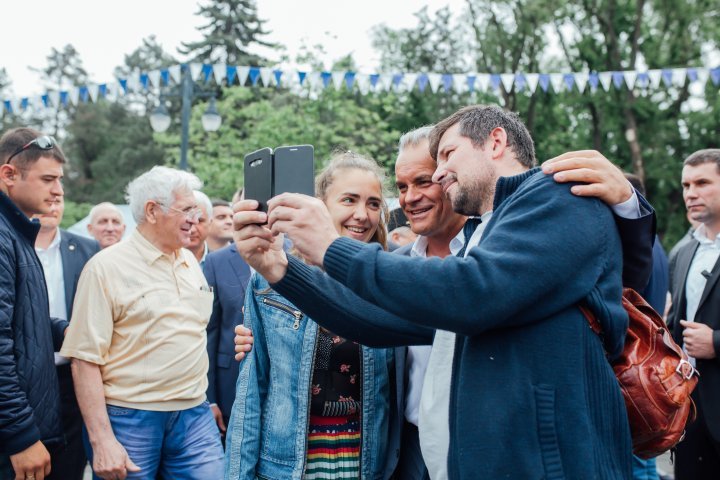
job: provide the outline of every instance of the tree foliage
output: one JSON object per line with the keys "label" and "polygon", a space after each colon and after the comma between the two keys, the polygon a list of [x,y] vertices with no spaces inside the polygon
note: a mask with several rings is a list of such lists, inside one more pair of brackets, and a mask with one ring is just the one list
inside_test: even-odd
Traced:
{"label": "tree foliage", "polygon": [[267,61],[256,53],[251,52],[251,47],[261,46],[273,48],[275,45],[263,39],[269,32],[264,29],[265,21],[259,18],[255,0],[210,0],[205,4],[199,7],[198,15],[205,17],[209,22],[198,29],[204,34],[203,40],[192,42],[184,42],[179,50],[181,54],[188,55],[192,61],[207,63],[224,63],[230,65],[264,65]]}

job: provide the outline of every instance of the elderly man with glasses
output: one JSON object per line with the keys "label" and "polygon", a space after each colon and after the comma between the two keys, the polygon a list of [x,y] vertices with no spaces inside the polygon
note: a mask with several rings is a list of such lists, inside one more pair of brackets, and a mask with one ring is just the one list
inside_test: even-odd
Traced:
{"label": "elderly man with glasses", "polygon": [[54,346],[59,347],[67,321],[50,318],[47,293],[42,266],[33,248],[41,224],[30,220],[33,215],[48,214],[64,193],[61,182],[65,156],[53,139],[29,128],[17,128],[8,131],[0,139],[0,480],[13,479],[42,480],[50,473],[51,466],[48,448],[62,443],[60,424],[60,400],[53,356]]}
{"label": "elderly man with glasses", "polygon": [[193,190],[201,188],[201,182],[192,174],[165,167],[155,167],[127,185],[127,198],[138,227],[129,238],[110,249],[103,250],[89,261],[80,278],[71,324],[60,354],[72,358],[73,379],[89,442],[88,454],[97,477],[106,479],[205,478],[221,478],[223,451],[218,430],[206,400],[208,358],[206,350],[206,326],[212,309],[213,295],[194,256],[187,249],[191,230],[201,215]]}

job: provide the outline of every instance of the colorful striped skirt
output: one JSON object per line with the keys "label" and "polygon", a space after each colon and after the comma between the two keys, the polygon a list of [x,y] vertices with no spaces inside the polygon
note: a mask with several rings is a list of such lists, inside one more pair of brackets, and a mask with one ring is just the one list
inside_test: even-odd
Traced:
{"label": "colorful striped skirt", "polygon": [[308,445],[307,460],[304,479],[360,479],[360,471],[361,425],[357,416],[347,417],[323,417],[311,415],[310,419]]}

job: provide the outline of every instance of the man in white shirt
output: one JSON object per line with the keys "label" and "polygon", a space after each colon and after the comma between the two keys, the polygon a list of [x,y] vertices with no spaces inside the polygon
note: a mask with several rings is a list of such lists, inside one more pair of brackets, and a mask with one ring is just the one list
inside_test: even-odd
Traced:
{"label": "man in white shirt", "polygon": [[675,457],[675,479],[680,480],[690,479],[697,480],[720,478],[720,411],[717,407],[720,403],[720,361],[717,354],[720,350],[720,291],[717,287],[717,281],[720,276],[718,261],[720,254],[720,149],[708,149],[695,152],[685,160],[682,172],[683,197],[690,217],[700,223],[692,235],[692,239],[679,249],[672,269],[670,286],[672,301],[668,322],[676,341],[683,346],[700,373],[700,381],[693,395],[697,410],[697,420],[688,425],[685,438],[677,447]]}
{"label": "man in white shirt", "polygon": [[[100,249],[97,242],[68,232],[59,228],[64,212],[64,197],[60,197],[52,207],[49,213],[38,216],[41,226],[34,247],[43,266],[48,293],[50,316],[65,320],[70,320],[78,278],[85,264]],[[82,480],[85,467],[87,461],[82,442],[82,419],[74,392],[69,360],[55,352],[55,362],[60,388],[62,428],[66,444],[50,449],[52,466],[51,474],[47,478],[74,480]]]}

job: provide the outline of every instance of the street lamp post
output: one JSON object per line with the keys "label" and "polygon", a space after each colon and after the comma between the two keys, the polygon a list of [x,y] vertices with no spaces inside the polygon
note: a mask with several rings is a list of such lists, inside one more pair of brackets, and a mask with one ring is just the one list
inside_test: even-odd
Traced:
{"label": "street lamp post", "polygon": [[[215,96],[214,92],[207,92],[197,91],[191,76],[189,67],[185,66],[183,72],[180,95],[182,99],[181,120],[181,153],[179,166],[181,170],[188,170],[188,164],[187,158],[189,145],[189,127],[192,103],[195,98],[205,98],[210,97],[211,101],[202,117],[202,123],[205,131],[215,131],[219,129],[222,122],[222,118],[218,113],[215,104]],[[154,131],[159,132],[165,132],[170,125],[171,119],[163,100],[163,95],[161,94],[159,106],[150,114],[150,124]],[[175,96],[172,93],[168,96]]]}

